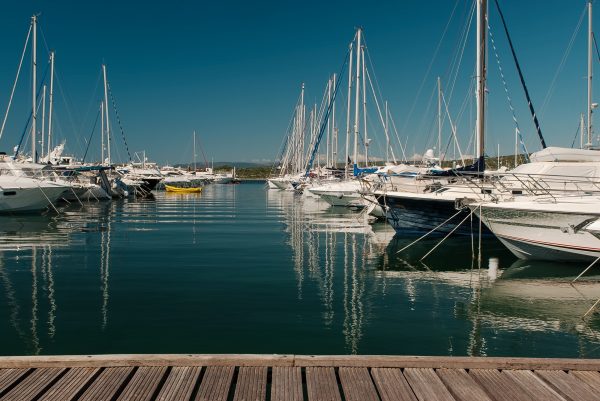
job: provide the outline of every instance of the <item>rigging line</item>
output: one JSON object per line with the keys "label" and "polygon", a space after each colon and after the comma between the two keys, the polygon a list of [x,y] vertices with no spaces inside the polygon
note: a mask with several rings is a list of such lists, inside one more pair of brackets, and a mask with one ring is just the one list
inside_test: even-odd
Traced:
{"label": "rigging line", "polygon": [[[578,123],[577,128],[577,129],[573,138],[572,145],[571,143],[571,148],[574,148],[574,145],[580,131],[581,125],[581,123]],[[582,133],[583,135],[583,132]]]}
{"label": "rigging line", "polygon": [[461,0],[457,0],[453,8],[449,18],[443,31],[440,39],[437,45],[432,58],[424,75],[416,95],[410,108],[408,114],[401,131],[403,133],[405,132],[409,121],[416,106],[416,104],[420,96],[428,77],[434,62],[440,50],[443,41],[445,37],[458,5]]}
{"label": "rigging line", "polygon": [[101,109],[99,109],[93,126],[87,145],[85,152],[83,156],[82,163],[84,163],[92,140],[93,134],[94,134],[101,111]]}
{"label": "rigging line", "polygon": [[544,113],[547,105],[551,98],[554,91],[556,82],[560,73],[561,73],[573,47],[576,37],[578,34],[584,18],[587,8],[587,3],[583,8],[578,22],[574,31],[573,32],[569,42],[557,69],[555,73],[545,96],[544,100],[540,109],[540,118],[543,118]]}
{"label": "rigging line", "polygon": [[[392,124],[393,129],[400,146],[401,151],[402,151],[403,159],[406,163],[408,160],[405,151],[407,143],[403,145],[401,140],[400,140],[398,131],[395,124],[393,117],[390,112],[389,117],[389,119]],[[407,140],[408,142],[408,138],[407,136]]]}
{"label": "rigging line", "polygon": [[498,0],[494,0],[504,28],[505,33],[507,37],[513,57],[520,79],[522,85],[524,90],[527,101],[535,126],[536,130],[542,146],[545,149],[547,146],[541,131],[541,128],[536,114],[534,108],[529,92],[525,83],[524,77],[519,63],[516,54],[508,29],[507,25],[500,7]]}
{"label": "rigging line", "polygon": [[490,40],[494,51],[501,79],[507,99],[508,105],[512,115],[513,120],[517,133],[522,150],[526,161],[529,162],[529,158],[527,148],[526,148],[517,118],[515,109],[512,102],[508,87],[503,70],[501,62],[496,46],[493,34],[488,20],[487,22]]}
{"label": "rigging line", "polygon": [[[449,80],[450,85],[448,85],[449,91],[448,102],[451,103],[459,73],[467,43],[469,38],[469,33],[471,30],[472,23],[474,19],[475,9],[475,2],[473,2],[461,40],[462,45],[460,51],[460,55],[456,54],[453,62],[453,66],[449,74],[450,79]],[[454,74],[452,74],[452,70],[455,68]]]}
{"label": "rigging line", "polygon": [[[372,90],[372,94],[376,105],[380,121],[385,128],[385,122],[383,116],[381,112],[380,106],[376,96],[375,89],[374,89],[370,74],[369,73],[369,69],[365,69],[366,75],[368,79],[368,81]],[[396,158],[393,149],[393,148],[390,144],[390,150],[392,155],[392,159],[396,164]],[[388,136],[385,140],[389,140],[389,136],[389,132],[385,134]],[[386,143],[386,147],[387,149],[387,145]]]}
{"label": "rigging line", "polygon": [[3,134],[8,115],[11,107],[14,94],[20,73],[24,58],[28,44],[32,29],[32,25],[30,24],[28,32],[26,38],[25,43],[21,57],[12,89],[7,108],[0,131],[0,140]]}
{"label": "rigging line", "polygon": [[[54,71],[56,82],[66,110],[68,118],[68,122],[72,130],[76,133],[75,120],[72,113],[70,105],[72,102],[68,98],[62,84],[61,76],[57,73],[57,69],[55,65],[55,71]],[[75,136],[77,144],[79,147],[79,151],[83,151],[80,134]],[[54,137],[54,130],[53,135]],[[64,140],[64,133],[63,138]]]}
{"label": "rigging line", "polygon": [[110,94],[111,100],[113,107],[122,136],[127,152],[129,159],[131,163],[132,159],[129,149],[121,122],[120,116],[117,110],[115,99],[114,97],[109,83],[107,81],[107,87]]}
{"label": "rigging line", "polygon": [[[29,127],[33,114],[33,110],[29,111],[29,116],[27,120],[16,151],[14,157],[16,158],[22,145],[23,140],[28,131]],[[37,93],[37,97],[36,101],[37,101],[36,111],[38,110],[41,103],[41,94],[42,96],[41,90],[43,86],[48,70],[48,65],[47,65],[39,85]]]}
{"label": "rigging line", "polygon": [[[310,158],[306,166],[305,176],[309,176],[310,169],[314,161],[315,156],[318,151],[319,144],[326,128],[329,117],[340,87],[343,86],[341,83],[336,83],[331,99],[329,102],[326,112],[319,131],[318,138],[311,152]],[[338,76],[342,77],[345,71],[346,66],[349,60],[350,50],[348,50],[339,72]]]}
{"label": "rigging line", "polygon": [[600,62],[600,52],[598,48],[598,45],[596,39],[595,34],[596,33],[592,32],[592,36],[594,45],[597,53],[598,59]]}

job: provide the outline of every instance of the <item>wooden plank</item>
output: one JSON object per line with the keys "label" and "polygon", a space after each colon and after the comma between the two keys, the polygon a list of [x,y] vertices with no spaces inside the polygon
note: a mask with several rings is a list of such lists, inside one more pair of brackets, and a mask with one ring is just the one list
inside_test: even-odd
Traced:
{"label": "wooden plank", "polygon": [[0,368],[63,367],[67,368],[78,367],[127,367],[150,366],[269,366],[294,366],[294,355],[285,355],[271,354],[267,355],[257,354],[117,354],[115,355],[71,355],[49,356],[20,356],[0,357]]}
{"label": "wooden plank", "polygon": [[491,399],[480,385],[463,369],[440,369],[436,371],[437,374],[455,399],[463,401],[491,401]]}
{"label": "wooden plank", "polygon": [[582,370],[600,371],[600,359],[536,358],[475,357],[401,356],[362,355],[358,356],[350,355],[328,356],[313,356],[295,355],[294,360],[294,366],[306,367],[311,366],[352,367],[369,367],[428,368],[439,369],[443,368],[478,369],[527,369],[532,370],[541,369]]}
{"label": "wooden plank", "polygon": [[438,376],[436,374],[434,370],[429,368],[407,368],[403,373],[418,399],[421,401],[454,401],[454,398]]}
{"label": "wooden plank", "polygon": [[302,379],[301,368],[295,367],[272,367],[271,394],[271,401],[303,401]]}
{"label": "wooden plank", "polygon": [[268,373],[267,367],[240,367],[239,369],[234,397],[234,401],[266,401],[267,372]]}
{"label": "wooden plank", "polygon": [[600,373],[591,371],[570,371],[569,374],[575,375],[579,379],[587,384],[591,387],[595,389],[600,394]]}
{"label": "wooden plank", "polygon": [[6,390],[30,370],[28,369],[0,369],[0,395],[6,392]]}
{"label": "wooden plank", "polygon": [[187,401],[191,398],[193,390],[199,377],[201,371],[201,367],[173,367],[168,376],[155,401],[178,401],[183,400]]}
{"label": "wooden plank", "polygon": [[561,396],[531,371],[527,370],[505,370],[503,373],[519,384],[533,399],[541,399],[549,401],[564,401],[565,399]]}
{"label": "wooden plank", "polygon": [[339,369],[339,376],[346,401],[380,401],[375,386],[367,368],[342,368]]}
{"label": "wooden plank", "polygon": [[89,386],[78,400],[79,401],[111,401],[116,394],[123,385],[134,369],[131,367],[117,367],[113,368],[107,368],[103,370],[93,383]]}
{"label": "wooden plank", "polygon": [[18,401],[26,401],[35,399],[41,395],[51,384],[56,379],[65,371],[65,369],[59,368],[44,368],[40,369],[36,369],[17,385],[2,397],[2,401]]}
{"label": "wooden plank", "polygon": [[166,372],[167,367],[141,367],[136,370],[134,375],[118,398],[117,401],[150,401],[157,389],[162,379]]}
{"label": "wooden plank", "polygon": [[334,368],[330,367],[308,367],[306,370],[306,379],[308,398],[311,401],[341,401],[337,380]]}
{"label": "wooden plank", "polygon": [[197,401],[226,401],[234,372],[234,366],[208,366],[201,383],[199,391],[195,399]]}
{"label": "wooden plank", "polygon": [[371,370],[371,374],[381,397],[381,401],[417,401],[417,399],[406,379],[399,368],[375,368]]}
{"label": "wooden plank", "polygon": [[54,384],[38,401],[69,401],[75,398],[78,393],[93,379],[95,375],[99,372],[100,368],[74,368],[76,369],[71,369]]}
{"label": "wooden plank", "polygon": [[593,388],[578,378],[563,371],[551,370],[550,371],[540,370],[535,373],[543,379],[561,395],[574,401],[597,401],[599,397]]}
{"label": "wooden plank", "polygon": [[534,400],[521,386],[510,377],[495,369],[474,369],[469,371],[469,375],[477,381],[481,386],[485,388],[487,393],[492,395],[498,401],[530,401]]}
{"label": "wooden plank", "polygon": [[425,368],[496,369],[563,370],[575,370],[600,371],[600,359],[538,358],[471,357],[401,356],[363,355],[359,356],[343,355],[318,356],[304,355],[207,354],[122,354],[116,355],[34,356],[0,357],[0,368],[72,367],[109,367],[132,366],[290,366],[306,367],[311,366],[350,367],[370,367]]}

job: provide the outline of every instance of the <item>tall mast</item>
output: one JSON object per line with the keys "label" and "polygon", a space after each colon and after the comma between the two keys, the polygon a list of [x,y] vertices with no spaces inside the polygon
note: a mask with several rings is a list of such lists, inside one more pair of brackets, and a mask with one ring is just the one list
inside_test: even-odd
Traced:
{"label": "tall mast", "polygon": [[356,60],[356,71],[355,94],[355,110],[354,133],[354,157],[353,163],[357,165],[358,146],[359,124],[359,116],[360,92],[361,52],[361,36],[362,32],[361,28],[358,28],[357,33]]}
{"label": "tall mast", "polygon": [[585,128],[584,115],[582,112],[580,115],[580,149],[583,149],[584,147],[584,142],[583,138],[585,134]]}
{"label": "tall mast", "polygon": [[296,173],[301,171],[304,165],[304,159],[305,137],[305,115],[304,96],[305,84],[302,82],[301,91],[300,115],[299,122],[299,131],[301,140],[299,150],[299,160]]}
{"label": "tall mast", "polygon": [[485,117],[485,95],[486,73],[487,32],[486,28],[487,6],[487,0],[477,0],[477,42],[476,73],[477,84],[476,93],[477,107],[476,128],[476,155],[478,163],[482,161],[484,154]]}
{"label": "tall mast", "polygon": [[101,152],[101,164],[105,163],[104,162],[104,152],[105,148],[104,145],[105,125],[105,123],[104,101],[101,101]]}
{"label": "tall mast", "polygon": [[[326,167],[330,167],[330,143],[332,138],[331,129],[331,120],[332,119],[328,118],[327,123],[327,128],[326,149]],[[331,77],[328,81],[328,107],[330,107],[331,103],[331,98],[332,84]]]}
{"label": "tall mast", "polygon": [[[105,107],[106,129],[106,135],[107,151],[108,165],[112,164],[111,163],[111,157],[110,134],[110,126],[109,122],[108,103],[108,93],[107,82],[106,65],[103,64],[102,66],[104,82],[104,101]],[[104,158],[102,162],[104,163]]]}
{"label": "tall mast", "polygon": [[49,104],[49,109],[48,126],[47,155],[51,154],[50,153],[51,145],[52,129],[53,107],[53,91],[54,73],[54,69],[55,55],[54,51],[50,51],[50,81]]}
{"label": "tall mast", "polygon": [[437,77],[438,97],[438,156],[440,164],[441,165],[442,156],[441,153],[441,142],[442,120],[442,114],[441,84],[441,80],[439,76]]}
{"label": "tall mast", "polygon": [[45,156],[44,155],[44,149],[45,127],[45,121],[46,99],[46,85],[43,85],[42,92],[42,119],[41,140],[41,157]]}
{"label": "tall mast", "polygon": [[196,141],[196,133],[194,129],[193,134],[193,156],[194,174],[196,171],[196,145],[195,147]]}
{"label": "tall mast", "polygon": [[592,29],[592,0],[589,0],[588,3],[588,111],[588,122],[587,131],[588,137],[585,146],[589,150],[592,146],[592,80],[593,65],[592,62],[592,42],[594,39]]}
{"label": "tall mast", "polygon": [[351,131],[350,122],[351,99],[352,79],[352,73],[353,49],[353,45],[354,44],[350,43],[349,50],[349,58],[348,81],[347,106],[346,125],[346,135],[345,152],[345,156],[344,165],[346,166],[345,171],[345,179],[348,179],[348,165],[349,151],[350,129]]}
{"label": "tall mast", "polygon": [[31,132],[32,152],[32,162],[36,163],[36,126],[37,118],[36,101],[37,95],[36,88],[37,84],[36,80],[37,64],[36,45],[37,47],[37,16],[33,15],[31,19],[33,33],[32,52],[32,128]]}
{"label": "tall mast", "polygon": [[389,115],[388,108],[388,102],[386,99],[385,104],[385,127],[384,127],[386,138],[386,163],[389,163],[389,157],[390,143],[389,134],[388,115]]}
{"label": "tall mast", "polygon": [[[332,166],[335,168],[337,164],[338,144],[338,133],[335,120],[335,97],[333,100],[331,116],[332,126]],[[333,75],[333,88],[335,93],[337,83],[336,76],[336,72]]]}
{"label": "tall mast", "polygon": [[368,150],[369,144],[367,128],[367,122],[366,99],[366,71],[365,56],[364,45],[361,49],[362,71],[362,85],[363,91],[362,89],[363,99],[363,122],[364,132],[365,154],[365,166],[368,166]]}

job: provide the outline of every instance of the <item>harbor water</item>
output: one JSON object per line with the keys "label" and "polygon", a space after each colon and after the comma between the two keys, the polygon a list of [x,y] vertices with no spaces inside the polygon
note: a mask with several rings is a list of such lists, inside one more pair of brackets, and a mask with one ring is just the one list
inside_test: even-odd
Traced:
{"label": "harbor water", "polygon": [[600,316],[582,317],[600,295],[599,266],[575,285],[568,284],[585,266],[517,261],[497,240],[483,238],[479,263],[479,241],[476,228],[472,237],[451,237],[421,260],[442,238],[426,239],[399,253],[413,238],[394,237],[394,231],[384,223],[373,223],[361,212],[330,207],[319,199],[284,191],[267,190],[263,182],[237,185],[208,185],[201,194],[171,194],[158,191],[153,199],[62,205],[59,213],[0,217],[0,343],[0,355],[137,353],[248,353],[442,355],[600,358]]}

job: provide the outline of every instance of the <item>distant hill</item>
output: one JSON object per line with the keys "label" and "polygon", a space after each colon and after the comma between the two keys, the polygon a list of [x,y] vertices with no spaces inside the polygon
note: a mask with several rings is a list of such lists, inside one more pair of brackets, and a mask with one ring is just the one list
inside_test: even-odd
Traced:
{"label": "distant hill", "polygon": [[[215,169],[225,166],[234,166],[237,168],[244,168],[267,167],[271,167],[271,163],[264,163],[242,162],[224,162],[222,161],[218,162],[216,161],[213,163],[209,163],[209,167],[212,167],[213,164]],[[176,164],[175,167],[182,167],[186,168],[189,166],[193,166],[193,163],[186,164],[182,163],[180,164]],[[196,166],[200,169],[205,167],[205,163],[196,162]]]}

